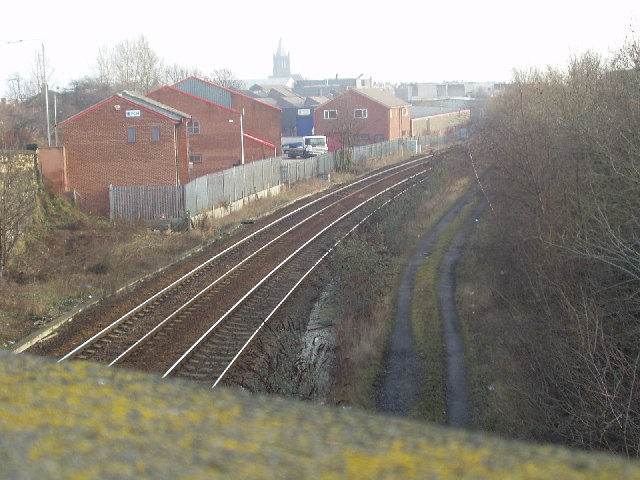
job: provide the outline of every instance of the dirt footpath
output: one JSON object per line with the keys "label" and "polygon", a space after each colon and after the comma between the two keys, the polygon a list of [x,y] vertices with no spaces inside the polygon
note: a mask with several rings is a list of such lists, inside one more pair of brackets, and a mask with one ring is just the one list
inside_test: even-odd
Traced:
{"label": "dirt footpath", "polygon": [[[421,365],[422,361],[416,351],[411,328],[411,309],[414,286],[416,277],[424,258],[430,255],[434,244],[448,223],[459,214],[464,206],[472,200],[477,193],[477,188],[472,188],[421,240],[414,254],[404,269],[399,286],[393,332],[386,356],[386,364],[377,401],[378,412],[399,416],[407,416],[413,405],[419,401],[420,385],[423,377]],[[464,365],[464,347],[458,327],[454,304],[455,294],[455,267],[472,226],[485,206],[481,204],[467,219],[459,231],[440,268],[441,278],[438,289],[447,359],[447,413],[448,423],[453,426],[464,427],[468,425],[469,417],[467,402],[466,371]]]}

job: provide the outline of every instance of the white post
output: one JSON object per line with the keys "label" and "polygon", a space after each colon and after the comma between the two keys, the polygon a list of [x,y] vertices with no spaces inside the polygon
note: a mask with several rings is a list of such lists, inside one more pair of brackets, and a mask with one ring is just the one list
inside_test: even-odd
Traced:
{"label": "white post", "polygon": [[240,123],[241,143],[241,164],[244,165],[245,161],[244,140],[243,123],[244,109],[243,107],[242,112],[242,113],[240,117]]}
{"label": "white post", "polygon": [[58,147],[58,139],[57,120],[57,97],[54,91],[54,129],[55,147]]}

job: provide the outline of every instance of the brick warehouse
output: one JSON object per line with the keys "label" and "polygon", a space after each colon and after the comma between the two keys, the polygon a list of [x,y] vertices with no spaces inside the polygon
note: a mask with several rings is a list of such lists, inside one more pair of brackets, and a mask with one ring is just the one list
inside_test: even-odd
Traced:
{"label": "brick warehouse", "polygon": [[[243,129],[245,134],[252,138],[254,143],[245,141],[245,161],[252,149],[257,149],[265,153],[253,160],[281,155],[281,110],[278,108],[243,94],[195,77],[189,77],[173,85],[173,88],[218,105],[243,113]],[[275,150],[267,152],[266,147],[273,146]]]}
{"label": "brick warehouse", "polygon": [[331,151],[339,148],[346,135],[352,136],[351,141],[353,145],[363,145],[407,137],[411,136],[410,104],[388,92],[373,88],[348,89],[338,96],[315,108],[315,132],[319,135],[327,135]]}
{"label": "brick warehouse", "polygon": [[242,112],[208,100],[170,86],[164,86],[148,94],[148,97],[190,114],[192,118],[188,127],[189,143],[190,179],[229,168],[235,164],[241,163],[242,153],[244,148],[244,161],[247,163],[252,161],[276,156],[277,145],[249,134],[244,125],[246,119],[242,118]]}
{"label": "brick warehouse", "polygon": [[109,199],[108,188],[110,184],[121,186],[148,185],[175,185],[187,183],[189,178],[187,123],[191,119],[190,115],[150,99],[127,92],[121,92],[71,117],[58,125],[64,151],[67,189],[73,191],[76,198],[84,210],[100,215],[109,215]]}

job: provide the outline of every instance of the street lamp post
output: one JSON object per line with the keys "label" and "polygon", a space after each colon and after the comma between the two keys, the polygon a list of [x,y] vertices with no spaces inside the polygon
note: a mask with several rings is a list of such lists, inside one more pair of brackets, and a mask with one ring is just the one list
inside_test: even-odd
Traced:
{"label": "street lamp post", "polygon": [[22,39],[14,41],[7,42],[7,44],[13,44],[26,42],[31,41],[40,41],[42,48],[42,88],[44,93],[45,103],[46,129],[48,145],[50,148],[51,144],[50,121],[49,109],[48,88],[46,77],[46,67],[45,50],[44,41],[41,39],[34,38],[36,39]]}
{"label": "street lamp post", "polygon": [[46,119],[47,135],[48,147],[51,147],[51,140],[50,123],[49,108],[48,87],[46,79],[46,72],[45,51],[44,42],[42,42],[42,53],[43,73],[42,71],[43,79],[43,87],[45,95],[45,111]]}

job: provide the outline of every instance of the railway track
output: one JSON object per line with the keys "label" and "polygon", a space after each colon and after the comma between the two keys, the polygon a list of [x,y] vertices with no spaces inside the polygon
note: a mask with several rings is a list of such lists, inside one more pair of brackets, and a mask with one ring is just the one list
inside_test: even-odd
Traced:
{"label": "railway track", "polygon": [[89,360],[171,376],[181,376],[216,386],[252,340],[297,287],[342,238],[390,199],[424,179],[429,168],[429,156],[370,173],[355,182],[314,198],[294,204],[267,222],[254,225],[237,238],[116,318],[86,334],[86,340],[74,342],[73,346],[62,342],[56,346],[58,352],[66,348],[66,354],[57,354],[60,362],[75,359]]}

